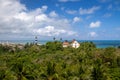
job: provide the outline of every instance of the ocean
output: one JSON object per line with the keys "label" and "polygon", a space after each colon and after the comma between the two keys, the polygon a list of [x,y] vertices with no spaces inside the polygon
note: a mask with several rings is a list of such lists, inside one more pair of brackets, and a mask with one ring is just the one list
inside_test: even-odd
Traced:
{"label": "ocean", "polygon": [[[86,41],[90,42],[91,41],[95,44],[97,48],[101,48],[112,47],[116,47],[120,46],[120,40],[76,40],[81,43],[82,42],[86,42]],[[12,43],[20,44],[18,43],[22,44],[26,44],[28,41],[28,43],[32,43],[35,41],[33,40],[0,40],[0,44],[1,43],[5,42]],[[44,44],[49,41],[54,41],[52,40],[39,40],[38,43],[40,44]]]}
{"label": "ocean", "polygon": [[79,40],[79,42],[82,42],[89,41],[87,42],[91,41],[95,44],[97,48],[101,48],[112,47],[116,47],[120,46],[120,40]]}

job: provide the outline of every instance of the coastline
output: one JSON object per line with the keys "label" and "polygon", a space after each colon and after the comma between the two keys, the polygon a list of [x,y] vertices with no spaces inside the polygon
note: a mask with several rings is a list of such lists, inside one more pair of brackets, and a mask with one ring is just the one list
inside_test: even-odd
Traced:
{"label": "coastline", "polygon": [[[97,48],[101,48],[112,47],[116,47],[120,46],[120,40],[77,40],[79,43],[84,42],[91,42],[91,41],[95,44]],[[32,40],[0,40],[0,44],[4,45],[8,45],[12,46],[21,45],[23,46],[27,43],[33,43],[36,41]],[[38,40],[38,44],[41,45],[43,45],[50,41],[54,41],[52,40]],[[70,41],[69,39],[68,41]],[[62,42],[63,42],[63,41],[62,40]]]}

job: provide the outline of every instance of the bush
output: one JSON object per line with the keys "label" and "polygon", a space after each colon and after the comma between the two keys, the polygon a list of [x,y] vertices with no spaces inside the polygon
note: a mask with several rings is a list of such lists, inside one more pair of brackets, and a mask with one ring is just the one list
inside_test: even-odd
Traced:
{"label": "bush", "polygon": [[117,47],[120,48],[120,46]]}
{"label": "bush", "polygon": [[58,41],[54,41],[56,42],[47,42],[46,45],[46,49],[54,51],[59,50],[63,50],[62,43]]}

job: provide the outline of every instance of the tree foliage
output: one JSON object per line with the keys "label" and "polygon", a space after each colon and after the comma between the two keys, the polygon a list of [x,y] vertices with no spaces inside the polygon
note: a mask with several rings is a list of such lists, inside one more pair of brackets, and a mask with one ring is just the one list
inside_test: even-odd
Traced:
{"label": "tree foliage", "polygon": [[120,78],[120,53],[118,48],[109,47],[104,49],[97,49],[95,45],[91,42],[85,42],[81,43],[79,48],[78,49],[70,48],[72,47],[64,48],[62,47],[62,43],[58,41],[53,41],[55,42],[47,42],[46,45],[43,45],[39,46],[35,44],[29,44],[27,43],[23,49],[18,51],[18,50],[13,51],[15,52],[11,52],[8,50],[12,48],[6,48],[6,46],[4,46],[0,45],[0,80],[119,80]]}

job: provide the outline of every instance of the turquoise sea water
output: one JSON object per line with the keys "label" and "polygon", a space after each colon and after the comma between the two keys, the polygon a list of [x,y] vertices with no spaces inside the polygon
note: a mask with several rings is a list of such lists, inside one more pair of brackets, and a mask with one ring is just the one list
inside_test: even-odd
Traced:
{"label": "turquoise sea water", "polygon": [[[87,41],[89,42],[92,41],[95,45],[96,43],[97,48],[101,48],[112,47],[116,47],[120,46],[120,40],[76,40],[79,42],[83,42]],[[10,43],[8,42],[13,43],[19,43],[26,44],[27,42],[30,43],[34,43],[34,40],[0,40],[1,44],[2,42],[6,42]],[[49,41],[53,41],[51,40],[39,40],[38,43],[43,44],[44,44]]]}
{"label": "turquoise sea water", "polygon": [[96,43],[96,47],[99,48],[114,47],[116,47],[120,46],[120,40],[79,40],[79,42],[90,41],[92,41],[95,45]]}

